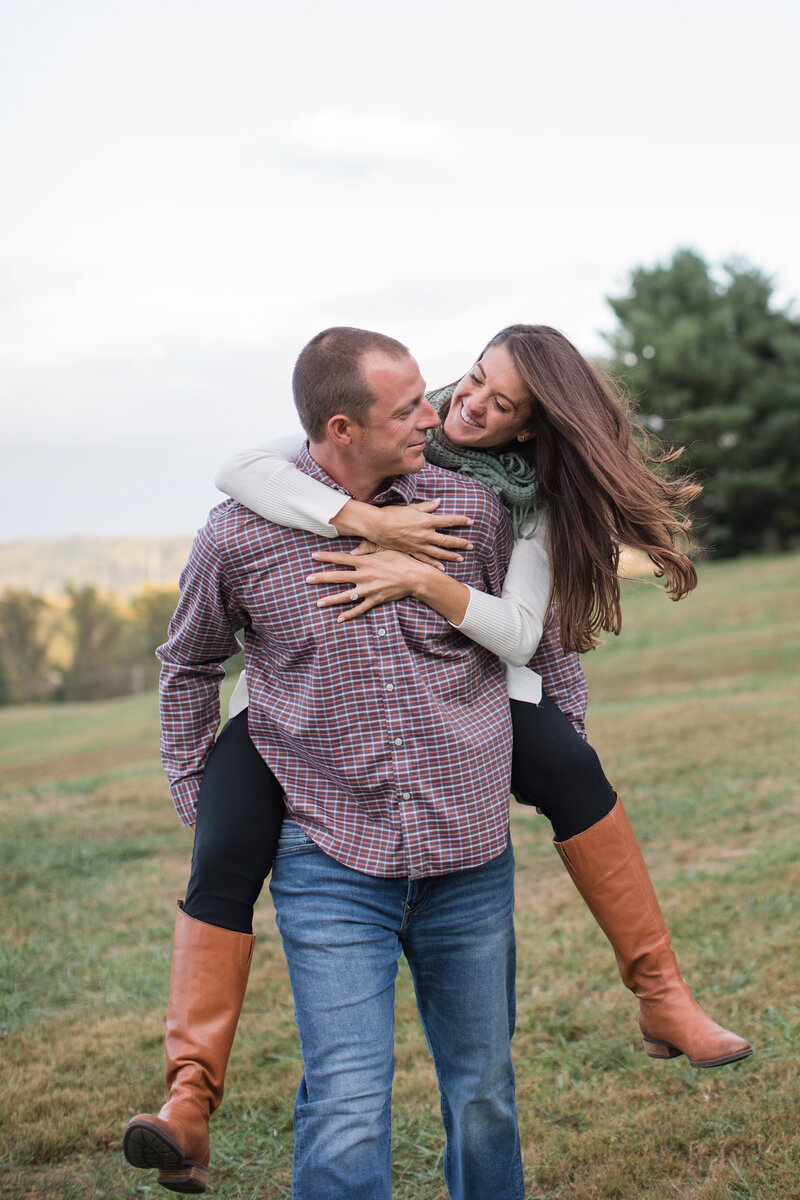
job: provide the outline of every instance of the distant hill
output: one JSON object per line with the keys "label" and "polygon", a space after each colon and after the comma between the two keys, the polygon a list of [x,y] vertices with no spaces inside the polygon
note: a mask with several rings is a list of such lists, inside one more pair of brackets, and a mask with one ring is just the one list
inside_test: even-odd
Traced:
{"label": "distant hill", "polygon": [[177,586],[179,575],[187,560],[192,540],[191,536],[163,538],[108,538],[87,536],[0,543],[0,591],[11,588],[47,595],[60,594],[66,583],[82,586],[93,585],[101,590],[124,594],[135,593],[149,584],[163,587]]}

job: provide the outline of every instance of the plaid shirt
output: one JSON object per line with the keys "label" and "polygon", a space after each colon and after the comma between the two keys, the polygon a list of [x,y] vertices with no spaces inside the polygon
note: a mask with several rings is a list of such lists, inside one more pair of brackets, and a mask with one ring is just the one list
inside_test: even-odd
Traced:
{"label": "plaid shirt", "polygon": [[[507,841],[511,735],[509,710],[501,663],[491,654],[466,638],[435,612],[412,598],[371,609],[357,621],[336,625],[337,609],[318,609],[319,589],[305,584],[313,550],[328,548],[326,539],[269,523],[231,500],[214,509],[196,539],[181,579],[182,596],[165,644],[157,651],[161,662],[162,756],[181,820],[193,821],[199,783],[218,725],[222,663],[239,649],[233,632],[244,627],[250,702],[248,720],[251,737],[284,789],[291,814],[320,848],[347,866],[372,875],[423,877],[479,865],[502,852]],[[375,503],[408,503],[441,497],[441,512],[466,512],[475,520],[469,534],[475,548],[451,573],[462,582],[499,595],[512,544],[510,525],[497,496],[472,479],[427,465],[417,474],[398,477]],[[337,487],[305,449],[296,465],[308,475]],[[359,539],[340,539],[343,551],[357,544]]]}

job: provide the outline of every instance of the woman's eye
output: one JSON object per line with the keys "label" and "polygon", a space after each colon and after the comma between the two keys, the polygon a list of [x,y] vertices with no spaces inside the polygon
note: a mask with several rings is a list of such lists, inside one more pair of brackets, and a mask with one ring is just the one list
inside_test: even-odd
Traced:
{"label": "woman's eye", "polygon": [[478,386],[482,386],[482,381],[474,374],[470,374],[469,378]]}
{"label": "woman's eye", "polygon": [[508,414],[510,410],[502,405],[499,401],[495,400],[496,406],[500,412],[504,414]]}

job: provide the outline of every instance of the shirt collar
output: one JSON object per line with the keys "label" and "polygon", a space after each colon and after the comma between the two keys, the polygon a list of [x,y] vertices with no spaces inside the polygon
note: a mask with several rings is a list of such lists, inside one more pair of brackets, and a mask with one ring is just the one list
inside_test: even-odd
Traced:
{"label": "shirt collar", "polygon": [[[413,503],[417,496],[417,474],[396,476],[387,488],[374,497],[371,503],[381,505],[402,503],[407,504]],[[295,463],[298,469],[313,478],[342,493],[352,497],[352,493],[346,488],[330,477],[327,473],[311,455],[307,441]]]}

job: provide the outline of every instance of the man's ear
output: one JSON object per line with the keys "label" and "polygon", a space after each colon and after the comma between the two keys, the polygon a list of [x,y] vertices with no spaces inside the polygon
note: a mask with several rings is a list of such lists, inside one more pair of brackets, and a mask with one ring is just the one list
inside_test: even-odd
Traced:
{"label": "man's ear", "polygon": [[336,414],[328,420],[326,427],[327,436],[338,447],[349,447],[353,440],[353,427],[354,423],[351,418],[343,414]]}

